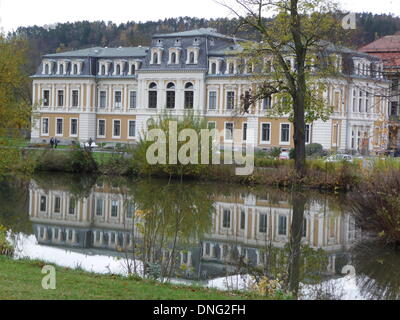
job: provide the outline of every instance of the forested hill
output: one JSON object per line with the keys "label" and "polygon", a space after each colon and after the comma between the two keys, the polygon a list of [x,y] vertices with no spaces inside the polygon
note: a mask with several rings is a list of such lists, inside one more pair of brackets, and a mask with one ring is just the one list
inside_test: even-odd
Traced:
{"label": "forested hill", "polygon": [[[230,35],[235,34],[239,37],[250,39],[252,34],[248,32],[237,32],[238,21],[234,19],[220,18],[211,20],[187,17],[183,17],[147,22],[130,22],[118,25],[111,22],[90,22],[86,21],[71,23],[61,23],[53,26],[41,27],[36,26],[30,27],[22,27],[7,36],[27,39],[29,46],[29,61],[28,72],[33,74],[43,54],[99,46],[107,47],[149,45],[152,34],[182,31],[193,29],[209,27],[216,28],[218,32]],[[356,48],[371,42],[380,37],[400,31],[400,18],[388,15],[375,15],[368,13],[357,14],[357,30],[353,31],[349,37],[344,40],[347,45]]]}

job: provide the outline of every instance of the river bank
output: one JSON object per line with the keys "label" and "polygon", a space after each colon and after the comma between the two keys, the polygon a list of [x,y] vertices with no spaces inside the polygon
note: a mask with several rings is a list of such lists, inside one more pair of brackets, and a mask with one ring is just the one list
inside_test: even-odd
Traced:
{"label": "river bank", "polygon": [[[236,165],[200,165],[189,172],[183,172],[180,176],[179,168],[169,165],[146,166],[137,161],[131,153],[111,152],[90,152],[80,149],[64,150],[41,149],[43,150],[23,150],[23,156],[25,164],[30,163],[33,172],[54,172],[77,173],[87,173],[114,176],[136,176],[193,180],[236,183],[246,185],[263,185],[277,187],[290,188],[297,183],[293,160],[283,161],[260,157],[256,157],[254,161],[255,168],[251,175],[243,176],[236,175]],[[359,185],[371,168],[392,165],[391,161],[380,160],[371,164],[366,169],[363,161],[329,163],[322,160],[307,160],[307,174],[299,183],[305,188],[335,192],[340,191],[348,191]],[[400,164],[392,162],[397,166]]]}
{"label": "river bank", "polygon": [[184,286],[169,284],[162,284],[156,281],[142,280],[138,278],[129,278],[113,275],[102,275],[89,273],[60,267],[56,267],[56,290],[44,290],[41,285],[44,276],[41,272],[46,263],[40,261],[20,260],[15,260],[0,255],[0,262],[1,266],[0,275],[0,299],[5,300],[17,300],[21,299],[28,300],[142,300],[231,300],[262,299],[258,296],[252,295],[250,293],[224,292],[212,289],[189,286]]}

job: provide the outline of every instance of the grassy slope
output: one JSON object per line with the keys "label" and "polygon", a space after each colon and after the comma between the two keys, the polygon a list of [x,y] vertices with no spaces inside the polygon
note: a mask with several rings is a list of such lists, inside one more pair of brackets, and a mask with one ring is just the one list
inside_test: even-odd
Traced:
{"label": "grassy slope", "polygon": [[148,281],[128,279],[117,276],[109,276],[92,274],[84,272],[67,269],[60,267],[56,268],[57,290],[43,290],[41,286],[42,277],[46,276],[41,274],[42,267],[44,266],[44,262],[30,261],[25,260],[19,261],[15,261],[4,257],[0,257],[0,300],[86,300],[205,300],[238,300],[254,298],[250,296],[226,293],[204,288],[179,286]]}

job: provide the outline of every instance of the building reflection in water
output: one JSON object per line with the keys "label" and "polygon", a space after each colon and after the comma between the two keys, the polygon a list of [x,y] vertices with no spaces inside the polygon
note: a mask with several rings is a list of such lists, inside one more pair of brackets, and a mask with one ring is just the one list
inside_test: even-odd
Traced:
{"label": "building reflection in water", "polygon": [[[293,215],[290,194],[279,191],[261,192],[231,189],[225,192],[217,185],[214,189],[208,185],[166,185],[149,182],[139,182],[129,185],[98,182],[85,197],[72,192],[65,186],[46,187],[32,179],[29,192],[30,214],[38,244],[91,254],[95,253],[107,256],[131,257],[145,262],[147,274],[154,272],[155,265],[159,267],[158,273],[165,277],[178,277],[190,280],[206,280],[246,272],[243,267],[264,271],[269,275],[280,270],[286,260],[277,257],[277,252],[285,256],[290,238]],[[318,254],[324,259],[321,275],[325,278],[340,276],[341,268],[350,262],[349,251],[360,236],[352,218],[347,214],[343,214],[339,206],[324,196],[320,195],[307,201],[301,233],[301,247]],[[312,271],[311,258],[304,256],[302,269],[303,277],[307,269]]]}

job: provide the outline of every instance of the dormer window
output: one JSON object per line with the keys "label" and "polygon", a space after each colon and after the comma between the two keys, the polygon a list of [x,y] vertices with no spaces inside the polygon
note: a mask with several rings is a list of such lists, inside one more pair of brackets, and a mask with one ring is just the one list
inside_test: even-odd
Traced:
{"label": "dormer window", "polygon": [[197,47],[189,47],[187,50],[187,57],[186,64],[198,64],[199,56],[200,49]]}
{"label": "dormer window", "polygon": [[64,65],[62,64],[60,64],[59,70],[59,74],[63,75],[64,73]]}
{"label": "dormer window", "polygon": [[106,69],[105,65],[102,65],[101,70],[101,75],[105,75],[106,73]]}
{"label": "dormer window", "polygon": [[73,70],[73,74],[77,75],[78,73],[78,66],[75,64],[74,63]]}
{"label": "dormer window", "polygon": [[216,63],[212,63],[211,66],[211,74],[216,74]]}
{"label": "dormer window", "polygon": [[158,64],[158,55],[159,54],[155,53],[153,55],[153,64]]}
{"label": "dormer window", "polygon": [[135,75],[136,71],[136,67],[135,64],[132,64],[131,67],[131,75]]}
{"label": "dormer window", "polygon": [[49,66],[47,63],[45,66],[45,73],[46,75],[49,74]]}
{"label": "dormer window", "polygon": [[116,75],[120,75],[121,73],[121,68],[119,64],[118,64],[116,68]]}

